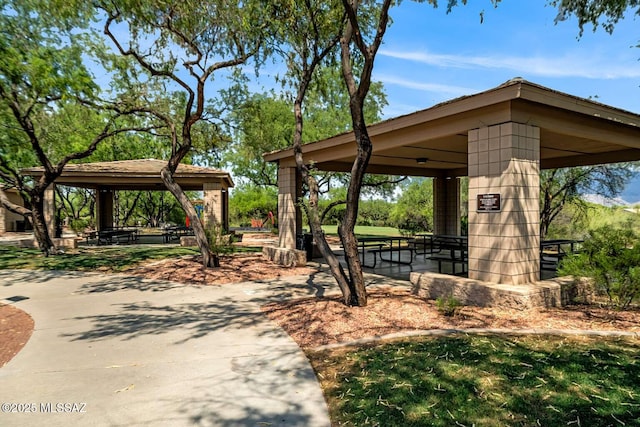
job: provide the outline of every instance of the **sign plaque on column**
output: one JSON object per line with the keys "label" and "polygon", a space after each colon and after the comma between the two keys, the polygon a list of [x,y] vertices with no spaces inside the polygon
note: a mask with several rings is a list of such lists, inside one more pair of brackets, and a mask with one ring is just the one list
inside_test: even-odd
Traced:
{"label": "sign plaque on column", "polygon": [[501,197],[500,193],[493,193],[489,194],[477,194],[477,212],[500,212],[501,208]]}

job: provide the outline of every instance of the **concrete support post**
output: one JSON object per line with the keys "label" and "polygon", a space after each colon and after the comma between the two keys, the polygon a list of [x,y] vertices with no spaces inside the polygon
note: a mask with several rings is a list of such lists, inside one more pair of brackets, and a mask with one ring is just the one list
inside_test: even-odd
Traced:
{"label": "concrete support post", "polygon": [[287,167],[278,169],[278,212],[279,248],[296,249],[296,236],[302,231],[302,218],[297,203],[298,199],[301,194],[301,185],[296,168]]}
{"label": "concrete support post", "polygon": [[460,235],[461,231],[460,200],[460,182],[459,178],[434,178],[433,183],[434,211],[434,234],[443,235]]}
{"label": "concrete support post", "polygon": [[212,182],[210,183],[204,183],[203,188],[204,195],[203,202],[203,210],[202,221],[205,228],[216,223],[221,224],[224,229],[228,229],[228,220],[225,213],[225,205],[227,193],[223,189],[222,184],[218,182]]}
{"label": "concrete support post", "polygon": [[540,131],[538,127],[510,122],[503,124],[471,130],[468,137],[469,193],[469,278],[489,282],[516,285],[540,280],[539,178],[540,150]]}
{"label": "concrete support post", "polygon": [[2,206],[0,206],[0,235],[1,235],[5,234],[8,230],[7,229],[7,215],[8,211]]}
{"label": "concrete support post", "polygon": [[55,184],[51,184],[45,191],[44,196],[44,217],[46,225],[50,238],[54,239],[56,228],[56,220],[55,195]]}
{"label": "concrete support post", "polygon": [[113,212],[114,208],[113,197],[113,190],[97,189],[96,192],[96,224],[97,230],[102,230],[113,227]]}

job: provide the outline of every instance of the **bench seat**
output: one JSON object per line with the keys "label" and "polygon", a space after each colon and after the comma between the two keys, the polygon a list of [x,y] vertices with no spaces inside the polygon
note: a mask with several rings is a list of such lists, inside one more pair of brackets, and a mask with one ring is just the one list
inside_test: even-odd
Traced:
{"label": "bench seat", "polygon": [[[438,262],[438,272],[442,275],[442,267],[443,263],[452,264],[452,272],[454,275],[463,274],[467,274],[466,268],[468,263],[466,257],[460,258],[462,257],[453,257],[445,255],[431,255],[428,259]],[[461,273],[456,273],[456,265],[461,265],[462,269]]]}

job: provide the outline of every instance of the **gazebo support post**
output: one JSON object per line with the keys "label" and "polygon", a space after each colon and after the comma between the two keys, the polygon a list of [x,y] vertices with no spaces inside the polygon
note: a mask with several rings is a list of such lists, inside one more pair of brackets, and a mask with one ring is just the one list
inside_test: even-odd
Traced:
{"label": "gazebo support post", "polygon": [[278,264],[291,266],[296,265],[300,266],[305,265],[307,260],[305,252],[296,248],[296,240],[298,235],[302,233],[302,217],[298,202],[302,192],[301,181],[300,175],[295,167],[279,167],[278,172],[278,247],[273,247],[265,246],[262,251],[266,258]]}
{"label": "gazebo support post", "polygon": [[228,196],[227,189],[219,182],[207,182],[203,184],[203,210],[202,221],[206,230],[212,224],[220,224],[225,231],[229,229],[227,209],[228,201]]}
{"label": "gazebo support post", "polygon": [[434,215],[434,234],[439,235],[460,235],[461,231],[460,198],[460,179],[451,177],[443,178],[436,177],[433,181]]}
{"label": "gazebo support post", "polygon": [[469,278],[488,282],[515,285],[535,282],[540,279],[539,175],[540,167],[540,131],[539,127],[511,122],[472,130],[468,134],[469,208]]}
{"label": "gazebo support post", "polygon": [[96,194],[96,227],[98,231],[113,227],[113,211],[114,207],[113,198],[113,191],[109,189],[97,189]]}
{"label": "gazebo support post", "polygon": [[298,201],[301,196],[301,181],[296,169],[289,167],[278,169],[278,186],[279,190],[278,197],[278,211],[279,247],[287,249],[296,249],[296,238],[302,231],[302,218],[298,204]]}
{"label": "gazebo support post", "polygon": [[44,196],[44,217],[47,229],[50,239],[52,239],[56,237],[55,233],[56,229],[56,220],[55,195],[55,184],[51,184],[45,191]]}

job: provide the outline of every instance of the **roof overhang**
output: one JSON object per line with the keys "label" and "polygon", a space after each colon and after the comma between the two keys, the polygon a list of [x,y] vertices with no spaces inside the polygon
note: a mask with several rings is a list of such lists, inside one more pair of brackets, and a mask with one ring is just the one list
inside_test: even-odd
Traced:
{"label": "roof overhang", "polygon": [[[540,164],[542,169],[579,166],[640,160],[640,115],[560,92],[519,79],[513,79],[494,89],[446,102],[427,109],[369,126],[368,131],[373,144],[373,152],[366,172],[395,175],[436,176],[467,176],[468,148],[468,132],[475,129],[510,122],[532,125],[540,128]],[[347,172],[351,170],[357,149],[353,133],[349,132],[302,146],[305,161],[320,170]],[[295,167],[293,148],[264,154],[265,160],[279,163],[281,167]],[[417,159],[427,159],[426,163],[418,164]]]}
{"label": "roof overhang", "polygon": [[[54,180],[56,184],[85,188],[119,190],[155,190],[162,191],[166,190],[160,174],[163,167],[167,165],[166,161],[150,159],[133,160],[75,164],[66,165],[61,176]],[[204,183],[219,183],[222,189],[226,189],[235,185],[227,172],[215,169],[183,164],[179,164],[174,177],[175,181],[186,191],[202,191]],[[44,171],[42,167],[23,169],[23,173],[37,179],[43,175]]]}

